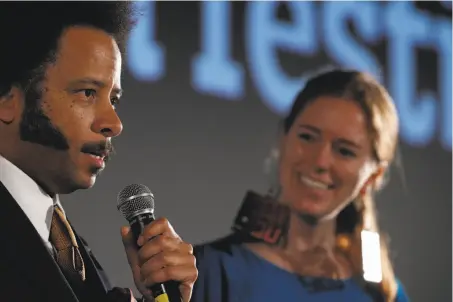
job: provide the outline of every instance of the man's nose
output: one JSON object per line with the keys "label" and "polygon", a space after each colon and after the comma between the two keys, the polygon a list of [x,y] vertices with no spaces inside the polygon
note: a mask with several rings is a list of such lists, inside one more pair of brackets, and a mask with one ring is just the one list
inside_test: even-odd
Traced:
{"label": "man's nose", "polygon": [[115,137],[120,135],[123,129],[122,123],[118,115],[113,106],[109,105],[107,106],[103,106],[103,108],[98,108],[100,109],[93,124],[93,131],[101,134],[105,137]]}

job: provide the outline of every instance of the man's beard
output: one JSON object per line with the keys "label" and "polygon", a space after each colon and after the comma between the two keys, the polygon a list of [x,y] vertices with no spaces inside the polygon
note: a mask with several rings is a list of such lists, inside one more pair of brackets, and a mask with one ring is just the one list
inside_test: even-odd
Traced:
{"label": "man's beard", "polygon": [[43,112],[41,99],[42,95],[42,92],[39,84],[32,87],[25,93],[24,108],[20,124],[20,136],[21,140],[34,143],[61,151],[65,151],[69,149],[69,144],[67,139],[63,133],[53,124],[47,115]]}

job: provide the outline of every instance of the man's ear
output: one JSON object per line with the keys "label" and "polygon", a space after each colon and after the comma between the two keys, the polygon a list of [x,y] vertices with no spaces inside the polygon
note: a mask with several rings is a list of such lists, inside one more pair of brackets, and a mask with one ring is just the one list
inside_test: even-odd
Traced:
{"label": "man's ear", "polygon": [[12,87],[7,93],[0,97],[0,121],[6,124],[10,124],[16,119],[20,117],[20,115],[22,104],[21,100],[23,95],[20,89],[16,87]]}

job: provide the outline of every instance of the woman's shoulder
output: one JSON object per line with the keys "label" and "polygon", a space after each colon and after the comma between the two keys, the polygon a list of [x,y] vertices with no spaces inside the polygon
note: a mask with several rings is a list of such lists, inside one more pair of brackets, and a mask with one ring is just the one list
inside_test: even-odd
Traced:
{"label": "woman's shoulder", "polygon": [[396,280],[397,284],[397,292],[395,301],[398,302],[410,302],[409,296],[408,296],[404,285],[401,281],[401,280],[397,278]]}
{"label": "woman's shoulder", "polygon": [[239,261],[241,257],[242,240],[234,234],[230,235],[226,236],[218,239],[194,246],[194,254],[199,261],[206,262],[210,262],[221,263],[223,259],[223,261],[232,261],[233,259]]}
{"label": "woman's shoulder", "polygon": [[198,270],[198,279],[194,286],[192,301],[199,302],[215,301],[224,302],[236,301],[236,296],[244,290],[243,286],[248,278],[247,261],[241,242],[237,240],[234,235],[229,235],[215,240],[194,246],[194,253]]}

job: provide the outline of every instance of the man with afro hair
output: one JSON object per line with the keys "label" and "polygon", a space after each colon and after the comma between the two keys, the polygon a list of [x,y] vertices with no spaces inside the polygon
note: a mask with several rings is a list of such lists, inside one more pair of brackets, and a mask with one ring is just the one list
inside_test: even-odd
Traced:
{"label": "man with afro hair", "polygon": [[[115,110],[121,97],[121,71],[126,39],[134,24],[136,15],[130,2],[124,1],[30,2],[0,2],[0,203],[1,207],[0,216],[0,301],[10,302],[59,301],[69,302],[86,301],[136,301],[129,290],[111,286],[104,272],[85,242],[70,225],[59,199],[59,194],[68,194],[77,190],[91,188],[113,153],[112,139],[122,133],[122,124]],[[127,256],[137,288],[143,294],[142,301],[153,301],[156,294],[147,289],[153,284],[171,281],[167,290],[177,294],[179,301],[189,302],[197,273],[191,244],[182,241],[166,219],[158,219],[146,227],[138,242],[140,254],[129,227],[123,227],[121,233]]]}

